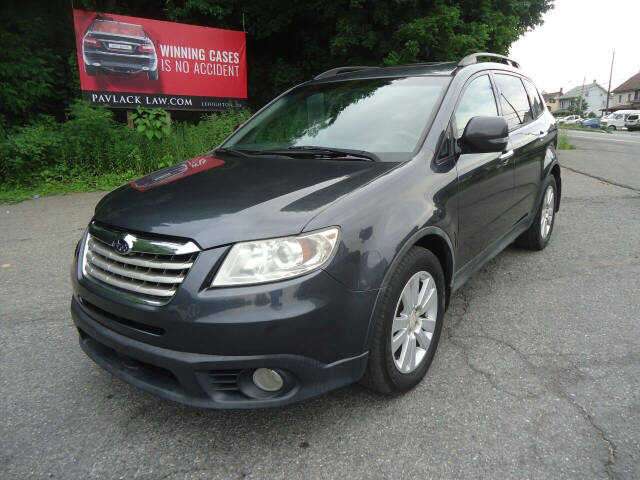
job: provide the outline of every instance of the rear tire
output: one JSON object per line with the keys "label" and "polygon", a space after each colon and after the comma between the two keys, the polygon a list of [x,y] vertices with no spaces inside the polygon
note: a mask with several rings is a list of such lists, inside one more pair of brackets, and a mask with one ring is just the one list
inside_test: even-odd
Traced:
{"label": "rear tire", "polygon": [[543,182],[542,189],[543,193],[537,213],[531,226],[521,236],[516,239],[515,245],[532,250],[541,250],[546,247],[551,237],[555,220],[557,189],[555,178],[552,174]]}
{"label": "rear tire", "polygon": [[[438,259],[431,251],[418,247],[412,247],[398,265],[382,295],[376,308],[367,368],[361,382],[366,387],[376,392],[387,395],[394,395],[410,390],[422,380],[430,366],[436,351],[442,327],[445,305],[445,280],[442,268]],[[415,307],[411,309],[412,299],[416,300]]]}
{"label": "rear tire", "polygon": [[614,125],[613,125],[609,127],[611,128],[611,129],[615,131],[617,130],[616,126]]}

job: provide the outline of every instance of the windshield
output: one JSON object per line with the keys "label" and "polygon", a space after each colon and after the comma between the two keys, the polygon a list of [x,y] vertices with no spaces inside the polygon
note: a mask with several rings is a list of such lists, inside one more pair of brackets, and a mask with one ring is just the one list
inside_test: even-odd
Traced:
{"label": "windshield", "polygon": [[425,129],[437,109],[442,94],[449,81],[449,77],[407,77],[345,81],[303,86],[295,89],[277,100],[257,115],[233,135],[222,147],[245,151],[264,151],[306,146],[362,150],[374,153],[385,161],[399,161],[407,159],[416,148]]}

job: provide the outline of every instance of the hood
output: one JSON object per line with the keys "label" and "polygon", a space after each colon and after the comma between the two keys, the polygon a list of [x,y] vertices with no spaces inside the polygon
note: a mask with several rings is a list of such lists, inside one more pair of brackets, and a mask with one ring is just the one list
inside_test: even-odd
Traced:
{"label": "hood", "polygon": [[328,205],[394,167],[395,163],[308,159],[275,157],[237,157],[220,153],[216,156],[204,155],[158,171],[127,184],[106,195],[97,205],[94,219],[105,224],[136,232],[187,238],[193,240],[203,249],[248,240],[298,234],[311,219]]}

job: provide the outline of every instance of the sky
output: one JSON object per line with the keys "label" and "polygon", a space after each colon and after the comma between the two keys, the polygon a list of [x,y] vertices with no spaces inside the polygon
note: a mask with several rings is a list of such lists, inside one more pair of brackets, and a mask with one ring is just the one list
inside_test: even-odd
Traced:
{"label": "sky", "polygon": [[615,49],[615,56],[611,90],[615,88],[632,76],[640,71],[640,0],[555,0],[555,7],[543,16],[544,24],[525,34],[511,46],[509,56],[520,63],[524,73],[529,74],[540,90],[548,92],[558,91],[562,86],[565,92],[577,86],[581,86],[585,77],[587,84],[595,80],[606,89],[608,85],[612,54]]}

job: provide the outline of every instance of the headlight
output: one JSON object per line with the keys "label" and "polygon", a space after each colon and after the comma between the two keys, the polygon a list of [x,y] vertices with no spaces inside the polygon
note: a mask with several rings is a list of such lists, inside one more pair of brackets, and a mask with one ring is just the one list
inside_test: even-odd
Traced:
{"label": "headlight", "polygon": [[233,246],[216,275],[211,285],[213,287],[254,284],[269,282],[300,276],[322,267],[330,260],[337,246],[340,232],[339,227],[331,227],[326,229],[303,234],[296,236],[238,243]]}

